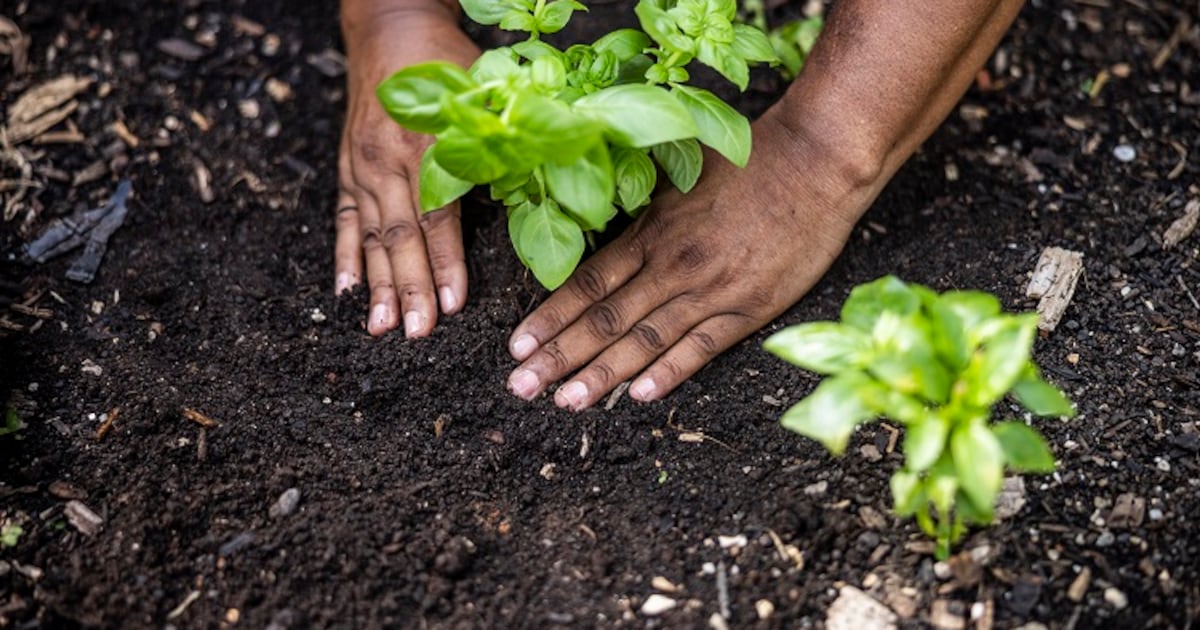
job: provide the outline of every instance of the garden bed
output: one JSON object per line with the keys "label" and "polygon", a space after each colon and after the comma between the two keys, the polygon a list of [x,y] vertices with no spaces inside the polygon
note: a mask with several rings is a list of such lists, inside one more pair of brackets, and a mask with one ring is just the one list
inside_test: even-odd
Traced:
{"label": "garden bed", "polygon": [[[27,307],[4,315],[17,329],[0,340],[3,392],[27,427],[0,439],[0,517],[24,529],[15,546],[0,548],[0,627],[391,627],[704,626],[717,614],[732,627],[819,627],[844,584],[863,589],[890,607],[902,628],[977,617],[973,627],[1015,627],[1034,620],[1052,627],[1189,627],[1200,614],[1200,333],[1200,234],[1166,250],[1160,237],[1200,190],[1200,32],[1168,3],[1053,3],[1028,6],[961,107],[884,191],[825,280],[777,322],[729,351],[661,402],[642,405],[620,396],[585,413],[562,412],[546,397],[527,404],[506,393],[508,334],[545,294],[514,258],[501,214],[476,191],[466,213],[472,296],[462,314],[441,322],[428,340],[365,334],[366,294],[332,297],[333,204],[339,123],[344,102],[335,2],[73,2],[5,4],[4,13],[32,38],[27,75],[4,68],[5,106],[32,85],[71,73],[95,79],[69,118],[80,139],[22,146],[40,187],[26,198],[40,213],[25,225],[25,211],[0,228],[7,277],[27,276]],[[993,290],[1012,310],[1033,309],[1023,289],[1043,247],[1082,251],[1086,272],[1059,329],[1038,341],[1034,356],[1081,412],[1071,422],[1036,420],[1061,462],[1054,477],[1026,477],[1023,506],[1009,519],[966,536],[956,561],[937,566],[914,522],[891,518],[888,476],[902,461],[891,430],[878,424],[857,433],[842,459],[779,427],[778,417],[818,381],[761,350],[762,338],[788,323],[832,318],[852,286],[888,273],[933,287]],[[94,283],[82,285],[63,278],[73,256],[26,268],[8,258],[54,218],[107,200],[121,176],[132,180],[134,196]],[[598,3],[571,23],[580,38],[632,18],[627,5]],[[762,70],[740,106],[758,112],[779,93],[779,80]],[[655,592],[677,603],[651,618],[641,606]],[[271,510],[289,487],[300,492],[295,510]],[[104,522],[91,528],[68,500],[78,500]]]}

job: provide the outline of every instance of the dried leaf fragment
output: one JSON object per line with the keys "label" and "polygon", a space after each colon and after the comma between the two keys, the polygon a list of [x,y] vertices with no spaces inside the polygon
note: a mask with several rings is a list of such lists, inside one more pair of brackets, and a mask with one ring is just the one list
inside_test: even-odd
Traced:
{"label": "dried leaf fragment", "polygon": [[1193,199],[1185,205],[1184,214],[1174,221],[1163,234],[1163,249],[1173,248],[1193,233],[1200,222],[1200,199]]}

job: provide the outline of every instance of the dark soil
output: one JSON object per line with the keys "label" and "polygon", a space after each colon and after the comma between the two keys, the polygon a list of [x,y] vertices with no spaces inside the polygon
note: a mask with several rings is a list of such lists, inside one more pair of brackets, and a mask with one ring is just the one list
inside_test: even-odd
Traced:
{"label": "dark soil", "polygon": [[[724,575],[731,627],[819,627],[841,584],[857,585],[894,607],[906,628],[976,612],[980,627],[1191,627],[1200,612],[1200,306],[1200,235],[1165,251],[1160,234],[1200,192],[1200,32],[1193,26],[1158,69],[1153,61],[1186,13],[1158,1],[1030,4],[962,108],[895,178],[824,282],[778,322],[728,352],[661,403],[565,413],[545,398],[528,405],[505,393],[507,335],[543,295],[515,261],[497,213],[478,203],[468,230],[473,294],[464,313],[440,324],[432,339],[369,338],[364,331],[365,295],[334,299],[331,276],[334,167],[344,89],[309,59],[339,46],[334,1],[4,1],[1,10],[33,38],[28,75],[0,68],[0,97],[7,106],[30,85],[71,72],[97,79],[69,120],[87,137],[82,143],[23,145],[39,184],[30,209],[2,226],[5,278],[21,277],[44,317],[11,311],[7,319],[25,329],[1,340],[3,392],[28,427],[0,440],[0,520],[25,530],[15,547],[0,549],[0,627],[521,627],[704,626],[721,608]],[[881,424],[862,430],[841,460],[780,427],[777,417],[818,382],[761,351],[762,337],[786,323],[833,317],[852,285],[889,273],[936,287],[997,291],[1010,309],[1032,309],[1022,290],[1041,249],[1054,244],[1084,252],[1087,270],[1061,328],[1037,343],[1036,358],[1079,405],[1072,422],[1038,421],[1061,461],[1057,475],[1026,478],[1027,502],[1016,516],[966,538],[983,571],[961,556],[948,579],[912,522],[890,518],[888,476],[902,461]],[[132,178],[136,197],[93,285],[64,280],[71,256],[31,268],[16,263],[15,251],[52,219],[108,198],[120,177]],[[659,576],[679,586],[677,608],[654,620],[637,613]],[[164,38],[207,39],[217,45],[190,62],[160,51]],[[578,23],[589,39],[629,8],[599,3]],[[67,521],[66,499],[77,498],[104,520],[91,536]],[[765,73],[742,105],[760,109],[779,89]],[[296,97],[277,104],[263,90],[268,76],[289,83]],[[298,509],[282,517],[268,511],[289,487],[300,490]],[[101,179],[72,187],[70,177],[100,159],[109,165]],[[194,180],[197,163],[211,171],[214,202],[203,203]],[[110,125],[122,119],[140,144],[120,144]],[[1084,91],[1104,69],[1114,75],[1093,99]],[[181,415],[188,407],[220,423],[207,429]],[[1067,592],[1082,570],[1091,576],[1079,598]],[[747,546],[722,548],[718,536],[745,535]],[[234,26],[238,14],[265,27],[265,34]],[[1130,163],[1113,156],[1120,143],[1136,150]],[[782,551],[790,544],[804,556],[802,568]],[[758,601],[773,603],[774,614],[760,621]],[[247,99],[259,107],[256,119],[238,110]],[[683,432],[703,432],[708,441],[681,441]]]}

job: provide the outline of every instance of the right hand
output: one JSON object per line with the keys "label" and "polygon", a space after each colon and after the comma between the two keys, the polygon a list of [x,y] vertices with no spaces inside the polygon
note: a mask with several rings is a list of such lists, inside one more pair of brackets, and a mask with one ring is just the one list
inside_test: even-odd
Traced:
{"label": "right hand", "polygon": [[403,324],[407,338],[427,336],[433,329],[439,310],[446,315],[458,312],[466,302],[467,276],[458,202],[431,213],[421,213],[418,201],[418,169],[423,152],[433,142],[431,137],[405,130],[388,117],[376,96],[376,86],[389,75],[408,65],[433,60],[447,60],[468,67],[481,52],[460,29],[453,15],[435,1],[430,7],[387,12],[363,25],[345,27],[348,64],[348,111],[339,149],[335,260],[335,293],[339,294],[362,281],[364,267],[371,297],[367,325],[369,334],[379,336]]}

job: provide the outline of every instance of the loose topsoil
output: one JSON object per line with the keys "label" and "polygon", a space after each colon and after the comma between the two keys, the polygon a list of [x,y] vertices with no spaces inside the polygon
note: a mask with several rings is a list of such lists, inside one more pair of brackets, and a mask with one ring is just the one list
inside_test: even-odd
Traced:
{"label": "loose topsoil", "polygon": [[[820,627],[843,584],[864,589],[896,612],[899,626],[1191,627],[1200,611],[1200,375],[1200,235],[1164,250],[1160,235],[1200,193],[1200,33],[1195,2],[1033,2],[1026,9],[963,103],[879,199],[828,276],[789,313],[719,358],[661,403],[635,405],[626,396],[579,415],[557,410],[546,397],[529,405],[506,394],[508,333],[545,295],[514,259],[500,214],[477,193],[467,212],[472,296],[463,314],[441,322],[431,339],[370,338],[363,329],[366,293],[334,298],[331,277],[336,150],[344,98],[335,4],[272,1],[5,1],[0,11],[32,38],[27,74],[0,69],[5,107],[28,87],[69,72],[96,79],[70,118],[83,142],[20,145],[38,183],[22,213],[2,226],[5,275],[37,301],[5,316],[18,328],[1,341],[3,394],[27,427],[0,439],[0,520],[24,529],[14,547],[0,547],[0,627],[704,627],[716,614],[731,627]],[[939,566],[913,523],[891,517],[888,476],[902,461],[890,426],[867,426],[840,460],[779,426],[778,417],[818,382],[760,350],[763,336],[788,323],[833,318],[852,285],[890,273],[940,289],[973,288],[997,292],[1009,309],[1031,309],[1022,291],[1038,255],[1048,245],[1082,251],[1087,269],[1061,327],[1037,342],[1036,358],[1079,406],[1073,421],[1036,420],[1061,462],[1054,476],[1028,478],[1017,514],[965,538],[955,562]],[[121,176],[131,178],[136,196],[93,284],[65,280],[71,256],[35,267],[19,262],[19,248],[54,218],[106,200]],[[590,39],[630,17],[628,4],[594,4],[565,38]],[[764,70],[739,105],[755,112],[776,97],[782,84]],[[654,592],[678,603],[659,617],[643,616],[640,605]],[[300,493],[295,510],[271,510],[289,487]],[[159,43],[172,38],[201,43],[195,55]],[[271,98],[268,77],[290,86],[291,98]],[[89,528],[73,498],[104,520]],[[98,180],[70,181],[98,161]],[[208,428],[183,416],[186,407],[212,420]],[[112,130],[122,120],[138,145]]]}

